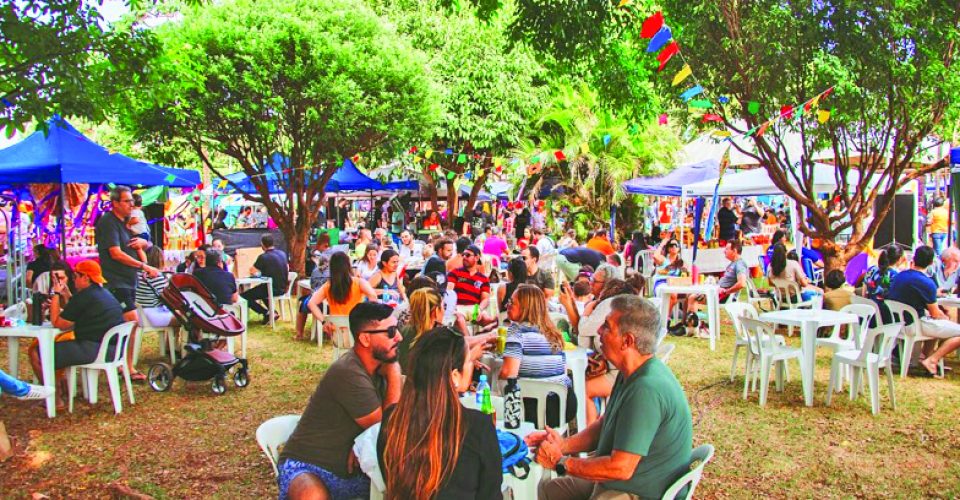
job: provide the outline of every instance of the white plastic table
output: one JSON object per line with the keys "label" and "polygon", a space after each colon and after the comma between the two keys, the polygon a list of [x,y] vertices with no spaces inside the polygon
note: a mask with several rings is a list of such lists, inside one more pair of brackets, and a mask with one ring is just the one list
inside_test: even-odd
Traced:
{"label": "white plastic table", "polygon": [[261,276],[259,277],[250,276],[250,277],[241,278],[237,279],[237,283],[238,287],[245,287],[252,288],[261,284],[266,284],[268,292],[268,312],[270,327],[275,330],[274,305],[272,285],[272,277]]}
{"label": "white plastic table", "polygon": [[956,308],[960,308],[960,297],[952,295],[942,296],[937,298],[937,304],[941,306]]}
{"label": "white plastic table", "polygon": [[821,327],[826,327],[847,324],[856,325],[859,321],[859,317],[853,314],[827,310],[792,309],[764,313],[759,316],[761,320],[771,323],[782,325],[799,327],[801,338],[802,357],[801,364],[801,372],[805,406],[813,406],[813,394],[817,330]]}
{"label": "white plastic table", "polygon": [[662,322],[661,331],[657,338],[663,338],[666,334],[667,325],[669,316],[669,295],[704,295],[706,299],[710,350],[716,350],[716,341],[719,336],[720,325],[719,312],[719,286],[707,284],[697,285],[662,285],[657,288],[657,295],[661,300],[661,316]]}
{"label": "white plastic table", "polygon": [[48,325],[44,326],[24,325],[24,326],[0,328],[0,337],[8,337],[9,374],[18,377],[19,363],[19,338],[34,338],[38,340],[43,379],[43,385],[55,390],[46,399],[47,416],[53,419],[56,415],[56,402],[54,393],[56,388],[54,364],[55,364],[54,349],[55,337],[62,331],[57,328]]}

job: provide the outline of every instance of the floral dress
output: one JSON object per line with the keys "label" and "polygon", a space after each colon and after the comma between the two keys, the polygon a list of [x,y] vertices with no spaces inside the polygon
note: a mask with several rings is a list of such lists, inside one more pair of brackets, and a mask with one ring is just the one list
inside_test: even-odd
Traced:
{"label": "floral dress", "polygon": [[876,300],[883,300],[885,295],[890,290],[890,285],[893,279],[899,272],[892,267],[887,269],[885,273],[881,272],[878,266],[871,266],[866,273],[864,281],[867,297]]}

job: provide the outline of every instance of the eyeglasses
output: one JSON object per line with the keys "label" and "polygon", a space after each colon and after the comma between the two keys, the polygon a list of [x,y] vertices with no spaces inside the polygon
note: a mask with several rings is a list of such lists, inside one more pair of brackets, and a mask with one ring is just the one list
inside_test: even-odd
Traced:
{"label": "eyeglasses", "polygon": [[385,334],[388,339],[392,339],[396,337],[397,333],[400,331],[396,324],[385,329],[371,330],[366,330],[359,333],[377,334]]}
{"label": "eyeglasses", "polygon": [[121,203],[127,203],[131,204],[134,203],[133,197],[128,199],[121,199],[116,202]]}

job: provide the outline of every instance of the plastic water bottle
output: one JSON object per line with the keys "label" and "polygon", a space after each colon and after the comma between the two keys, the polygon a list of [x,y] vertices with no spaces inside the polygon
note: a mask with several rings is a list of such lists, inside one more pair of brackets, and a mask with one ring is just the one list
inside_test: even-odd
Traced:
{"label": "plastic water bottle", "polygon": [[523,408],[520,389],[517,378],[508,378],[504,391],[504,425],[506,429],[518,429],[521,424]]}
{"label": "plastic water bottle", "polygon": [[489,391],[490,387],[487,378],[486,374],[480,374],[479,381],[477,386],[476,395],[476,403],[478,408],[482,407],[483,399],[483,395],[484,389]]}

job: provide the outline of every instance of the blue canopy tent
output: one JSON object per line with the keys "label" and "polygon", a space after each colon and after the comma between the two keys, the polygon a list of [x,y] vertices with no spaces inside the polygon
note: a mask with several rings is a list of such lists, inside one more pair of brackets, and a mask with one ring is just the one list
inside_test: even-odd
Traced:
{"label": "blue canopy tent", "polygon": [[[325,192],[362,191],[372,191],[390,188],[362,173],[350,159],[345,159],[342,165],[334,174],[326,186]],[[290,168],[287,157],[280,153],[274,153],[269,162],[265,166],[263,177],[268,183],[269,194],[281,194],[287,192],[287,174],[282,171]],[[256,189],[252,180],[243,171],[225,176],[236,188],[232,190],[242,193],[256,194]],[[401,181],[393,184],[398,184],[416,181]],[[398,187],[392,190],[400,190]]]}
{"label": "blue canopy tent", "polygon": [[659,196],[673,196],[680,197],[682,193],[682,187],[689,184],[719,177],[719,160],[710,158],[702,161],[681,166],[663,176],[637,178],[626,181],[623,185],[628,194],[654,195]]}
{"label": "blue canopy tent", "polygon": [[49,131],[46,135],[41,131],[35,132],[20,142],[0,150],[0,179],[6,184],[50,183],[123,184],[147,186],[166,185],[173,187],[193,187],[201,183],[199,173],[191,170],[169,168],[138,161],[117,153],[112,154],[105,148],[93,142],[62,118],[56,117],[48,121]]}

